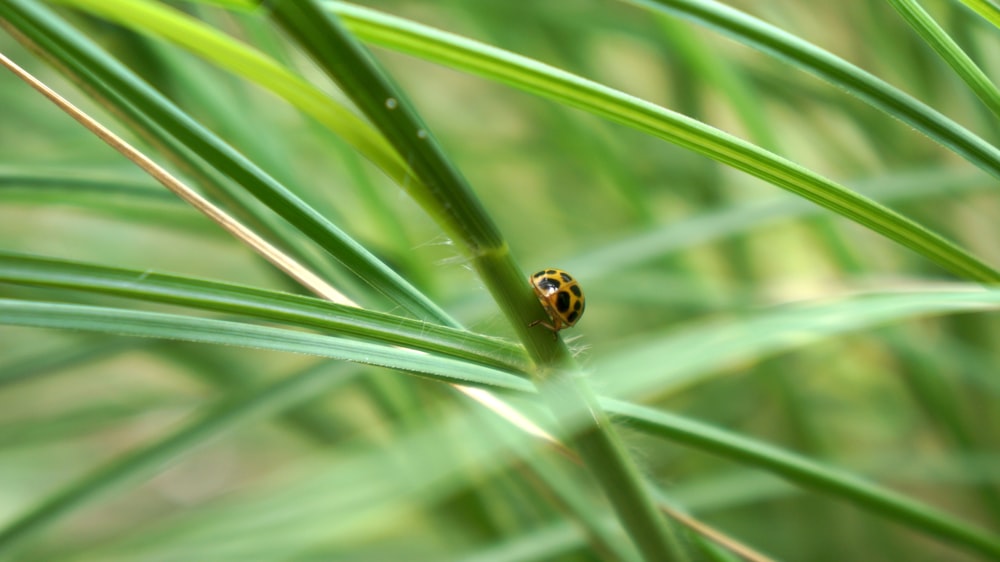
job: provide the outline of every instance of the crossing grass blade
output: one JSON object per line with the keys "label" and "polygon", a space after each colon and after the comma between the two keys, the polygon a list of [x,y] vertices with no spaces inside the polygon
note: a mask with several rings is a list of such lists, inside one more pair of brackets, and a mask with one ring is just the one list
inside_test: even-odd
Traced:
{"label": "crossing grass blade", "polygon": [[270,17],[334,80],[403,157],[421,182],[405,188],[434,217],[445,232],[461,242],[464,251],[536,364],[531,374],[557,419],[564,408],[583,417],[586,425],[571,437],[572,446],[600,485],[631,538],[646,560],[690,559],[676,525],[662,518],[633,460],[628,455],[621,440],[597,404],[595,396],[565,344],[531,329],[532,321],[541,318],[542,309],[500,231],[468,183],[448,157],[402,91],[348,31],[313,0],[291,2],[283,0],[270,5]]}
{"label": "crossing grass blade", "polygon": [[814,74],[919,131],[996,177],[1000,179],[1000,150],[959,125],[941,113],[892,86],[875,76],[803,39],[747,14],[713,0],[625,0],[649,10],[662,11],[699,23],[808,72]]}
{"label": "crossing grass blade", "polygon": [[[787,31],[709,0],[566,3],[478,3],[470,10],[431,0],[384,0],[377,11],[343,2],[215,0],[182,4],[147,0],[0,1],[0,51],[101,120],[122,119],[147,154],[369,310],[356,310],[272,289],[297,290],[187,207],[171,200],[13,78],[0,71],[0,138],[8,139],[0,169],[0,481],[0,559],[80,562],[166,558],[369,559],[734,559],[740,551],[730,532],[777,559],[997,558],[1000,505],[994,478],[1000,387],[987,366],[997,364],[998,294],[970,281],[992,282],[999,228],[993,140],[1000,127],[944,58],[967,56],[986,72],[998,67],[991,7],[972,0],[930,11],[955,42],[926,35],[950,52],[935,54],[888,3],[868,2],[859,10],[764,0],[752,8]],[[526,325],[544,315],[521,270],[568,269],[587,290],[588,314],[579,325],[556,335]],[[690,536],[710,520],[729,554]],[[330,250],[355,241],[370,257]],[[416,19],[475,38],[477,42],[416,23]],[[372,164],[381,157],[403,168],[387,172]],[[908,239],[932,262],[892,242]],[[468,371],[478,388],[455,387]],[[950,282],[935,262],[966,278]],[[339,243],[326,224],[351,233]],[[345,103],[320,72],[342,85]],[[537,427],[511,426],[517,414]]]}
{"label": "crossing grass blade", "polygon": [[303,234],[313,240],[332,257],[368,285],[398,303],[419,318],[456,327],[456,322],[439,307],[366,249],[293,193],[146,83],[126,67],[64,21],[40,5],[22,0],[13,0],[0,5],[0,16],[71,71],[77,68],[75,76],[98,92],[105,92],[124,109],[136,108],[140,124],[148,121],[155,125],[143,129],[154,136],[166,133],[171,142],[179,142],[206,162],[210,167],[232,179]]}
{"label": "crossing grass blade", "polygon": [[888,0],[893,7],[921,37],[956,73],[992,112],[995,117],[1000,118],[1000,92],[989,78],[933,18],[915,0]]}
{"label": "crossing grass blade", "polygon": [[988,0],[960,0],[960,2],[1000,29],[1000,8]]}
{"label": "crossing grass blade", "polygon": [[945,287],[920,289],[910,287],[883,294],[847,295],[824,302],[813,302],[776,308],[745,318],[739,322],[706,322],[685,326],[676,326],[669,332],[621,347],[617,353],[607,355],[597,368],[599,375],[615,381],[616,392],[629,397],[666,395],[676,393],[721,374],[723,367],[752,358],[758,360],[834,336],[862,329],[929,316],[967,311],[993,311],[1000,305],[1000,291],[960,285]]}
{"label": "crossing grass blade", "polygon": [[386,345],[347,340],[342,338],[224,320],[92,306],[0,299],[0,310],[3,324],[44,328],[60,328],[110,334],[160,338],[306,354],[401,370],[438,380],[462,384],[486,386],[529,392],[534,391],[531,383],[514,375],[483,366]]}
{"label": "crossing grass blade", "polygon": [[[527,91],[626,125],[701,154],[766,181],[871,229],[919,253],[960,277],[985,283],[1000,283],[1000,272],[951,242],[907,218],[825,177],[734,136],[678,113],[556,68],[503,50],[369,9],[335,2],[328,4],[363,39],[426,59],[503,82]],[[949,147],[960,139],[971,148],[961,154],[979,154],[974,161],[1000,178],[1000,151],[979,139],[968,139],[957,126],[928,108],[916,111],[917,102],[900,96],[879,83],[877,90],[887,107],[901,106],[913,109],[923,122],[934,123],[938,130],[950,132]],[[861,83],[874,87],[869,79],[853,71],[847,73]],[[799,45],[799,40],[783,39],[781,45]],[[813,55],[813,51],[802,46],[799,51]],[[718,8],[717,12],[728,15],[729,11]]]}
{"label": "crossing grass blade", "polygon": [[1000,537],[920,503],[905,495],[891,491],[846,472],[840,471],[769,445],[740,436],[673,414],[614,400],[604,400],[603,404],[609,411],[621,416],[640,429],[699,449],[766,469],[800,486],[850,503],[902,524],[916,528],[960,546],[967,550],[988,556],[1000,556]]}
{"label": "crossing grass blade", "polygon": [[[167,338],[215,344],[236,345],[301,353],[393,367],[446,382],[478,383],[497,390],[533,393],[533,387],[523,379],[466,364],[457,368],[465,372],[455,377],[457,363],[441,358],[414,359],[412,352],[296,332],[210,319],[194,319],[181,316],[59,304],[0,300],[2,323],[39,327],[54,327],[146,337]],[[612,414],[623,417],[640,428],[705,451],[743,461],[774,472],[812,490],[841,499],[975,551],[991,555],[1000,554],[1000,542],[997,538],[915,501],[858,478],[783,451],[681,417],[605,397],[601,404]],[[154,447],[149,454],[143,453],[55,496],[0,534],[0,549],[13,548],[63,512],[162,463],[166,457],[185,450],[189,438],[200,438],[201,428],[190,435],[185,432]],[[993,308],[1000,304],[995,291],[984,299],[983,294],[948,293],[936,310],[904,301],[886,302],[884,308],[909,317],[929,311]],[[284,405],[283,392],[254,395],[269,404],[267,412]],[[253,413],[257,398],[233,412],[225,407],[217,421],[228,422],[230,413]],[[773,340],[787,340],[783,333],[772,333]],[[324,383],[315,380],[308,385]]]}
{"label": "crossing grass blade", "polygon": [[281,322],[375,342],[386,343],[454,357],[502,369],[524,372],[528,365],[522,349],[506,341],[403,317],[334,304],[320,299],[236,285],[142,271],[129,270],[16,254],[0,251],[0,282],[85,291],[152,302],[166,303],[244,316],[258,321]]}

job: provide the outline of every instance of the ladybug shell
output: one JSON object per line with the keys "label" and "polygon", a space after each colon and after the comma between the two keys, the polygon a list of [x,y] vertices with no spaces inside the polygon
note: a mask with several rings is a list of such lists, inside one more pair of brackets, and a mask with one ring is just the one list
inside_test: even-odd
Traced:
{"label": "ladybug shell", "polygon": [[585,298],[578,282],[566,272],[556,269],[546,269],[533,274],[529,278],[533,288],[541,303],[554,323],[549,327],[554,331],[575,325],[582,316],[585,309]]}

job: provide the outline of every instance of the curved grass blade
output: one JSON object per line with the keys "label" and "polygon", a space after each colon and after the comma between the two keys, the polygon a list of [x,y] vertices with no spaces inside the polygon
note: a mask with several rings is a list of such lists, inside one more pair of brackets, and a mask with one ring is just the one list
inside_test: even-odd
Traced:
{"label": "curved grass blade", "polygon": [[1000,310],[1000,290],[983,290],[976,286],[959,286],[941,290],[915,290],[911,293],[865,295],[844,300],[779,308],[742,321],[678,327],[670,334],[632,345],[622,345],[615,355],[605,357],[595,366],[598,375],[608,377],[607,387],[617,395],[650,397],[675,393],[718,374],[720,369],[740,361],[758,360],[842,333],[900,321],[941,314]]}
{"label": "curved grass blade", "polygon": [[876,108],[910,126],[994,176],[1000,179],[1000,150],[935,110],[871,74],[804,40],[740,11],[712,0],[624,0],[650,10],[663,11],[696,22],[726,35],[737,41],[787,62],[848,92]]}
{"label": "curved grass blade", "polygon": [[608,411],[622,417],[637,428],[696,448],[700,450],[770,471],[798,485],[830,497],[846,500],[857,506],[946,541],[970,551],[993,557],[1000,557],[1000,537],[943,513],[903,495],[872,483],[846,472],[829,467],[770,445],[748,439],[696,421],[646,407],[610,399],[603,399],[602,403]]}
{"label": "curved grass blade", "polygon": [[525,275],[514,260],[502,235],[463,177],[452,164],[405,97],[362,45],[314,0],[281,0],[268,4],[271,18],[324,69],[408,162],[422,183],[410,191],[450,235],[459,237],[476,270],[527,349],[536,366],[531,375],[541,384],[546,402],[552,412],[564,407],[586,414],[588,425],[572,435],[573,445],[602,488],[632,540],[648,560],[676,560],[683,562],[689,558],[676,526],[662,516],[632,459],[597,403],[596,396],[579,373],[579,367],[564,343],[530,327],[531,321],[542,317],[543,309],[524,281]]}
{"label": "curved grass blade", "polygon": [[524,372],[529,365],[523,349],[508,342],[462,330],[429,324],[418,320],[334,304],[320,299],[219,282],[25,255],[0,251],[0,282],[76,290],[178,305],[246,316],[265,322],[281,322],[296,326],[322,330],[335,334],[441,354],[501,369]]}
{"label": "curved grass blade", "polygon": [[996,117],[1000,117],[1000,92],[990,79],[930,15],[914,0],[888,0],[893,7],[924,40],[955,72]]}
{"label": "curved grass blade", "polygon": [[[690,217],[661,225],[645,232],[640,232],[602,246],[597,246],[566,260],[565,268],[580,277],[591,279],[616,275],[623,269],[674,253],[682,252],[698,245],[710,243],[782,221],[807,220],[822,214],[823,209],[801,199],[781,196],[700,213]],[[916,200],[947,198],[964,193],[972,193],[995,189],[991,178],[977,170],[968,170],[964,173],[950,168],[918,170],[853,182],[850,187],[882,203],[904,203]]]}
{"label": "curved grass blade", "polygon": [[1000,7],[995,5],[989,0],[958,0],[963,4],[976,13],[1000,29]]}
{"label": "curved grass blade", "polygon": [[488,367],[402,348],[304,332],[223,320],[103,307],[0,299],[0,324],[85,331],[99,333],[168,339],[305,354],[395,369],[444,382],[529,392],[534,388],[531,383],[514,375]]}
{"label": "curved grass blade", "polygon": [[84,504],[122,487],[152,476],[179,456],[190,451],[211,438],[239,424],[267,418],[294,404],[303,402],[350,381],[359,371],[331,375],[329,364],[323,363],[272,384],[240,392],[207,408],[192,420],[162,439],[126,454],[51,495],[17,518],[0,531],[0,556],[15,554],[20,546],[48,526]]}
{"label": "curved grass blade", "polygon": [[[848,499],[900,522],[976,550],[997,553],[997,541],[970,527],[905,498],[901,499],[892,493],[853,477],[829,470],[815,463],[691,421],[611,399],[601,399],[608,411],[630,419],[647,430],[667,436],[704,450],[760,466],[824,493]],[[158,337],[170,337],[215,343],[234,343],[279,350],[315,352],[316,338],[329,341],[334,339],[290,332],[215,320],[189,319],[169,315],[41,303],[23,303],[0,300],[0,320],[10,324],[63,328],[73,328]],[[483,379],[483,384],[494,385],[502,381],[500,388],[524,392],[530,391],[532,385],[509,375],[497,378],[495,373]],[[408,352],[402,352],[406,361],[413,355]],[[242,334],[249,329],[252,333],[246,339]],[[21,528],[14,538],[22,538]],[[193,333],[189,329],[193,325],[197,328]]]}
{"label": "curved grass blade", "polygon": [[[921,254],[962,278],[988,283],[1000,283],[1000,273],[946,239],[899,214],[799,165],[724,132],[680,114],[597,83],[524,57],[448,33],[368,9],[331,1],[327,6],[364,40],[504,83],[629,126],[709,157],[787,190],[867,227]],[[979,139],[977,146],[991,157],[983,161],[986,170],[1000,178],[1000,152]],[[956,126],[948,121],[949,131]]]}
{"label": "curved grass blade", "polygon": [[[28,6],[39,9],[37,13],[27,12],[27,18],[22,18],[13,6],[0,5],[0,10],[7,10],[6,20],[0,19],[23,43],[46,57],[73,81],[91,94],[96,101],[121,118],[124,123],[194,181],[209,195],[225,206],[261,238],[281,241],[284,252],[291,252],[330,284],[341,288],[340,293],[361,294],[357,279],[334,266],[331,260],[301,236],[292,225],[278,216],[246,191],[227,179],[217,165],[212,168],[197,154],[168,133],[169,128],[161,126],[124,95],[105,77],[96,75],[94,66],[74,55],[71,48],[64,48],[50,39],[78,39],[77,43],[92,47],[98,61],[112,61],[106,54],[80,35],[73,36],[75,30],[65,25],[60,28],[61,20],[40,6]],[[119,65],[117,69],[127,75],[131,71]]]}
{"label": "curved grass blade", "polygon": [[124,100],[124,107],[133,107],[214,167],[241,185],[249,192],[319,245],[365,282],[419,318],[454,327],[459,327],[452,318],[369,252],[241,154],[202,126],[87,38],[39,4],[22,0],[12,0],[0,3],[0,18],[46,48],[46,52],[68,67],[79,67],[79,77],[88,81],[88,85],[98,91],[107,91],[116,99]]}
{"label": "curved grass blade", "polygon": [[[971,549],[994,555],[1000,552],[1000,541],[993,537],[911,500],[854,477],[771,447],[753,442],[686,419],[611,399],[603,399],[602,404],[608,411],[626,418],[644,429],[699,448],[773,471],[799,484],[833,496],[843,498],[902,523]],[[44,327],[73,328],[156,337],[166,337],[211,343],[246,345],[284,351],[315,352],[326,348],[330,356],[348,359],[337,344],[331,351],[330,342],[337,339],[214,320],[184,318],[170,315],[42,303],[29,303],[0,300],[0,318],[4,323]],[[103,483],[119,483],[118,474],[114,472],[50,500],[0,533],[0,549],[12,547],[62,512],[93,493],[101,493]],[[483,384],[521,392],[531,392],[532,386],[525,381],[493,371],[478,380]],[[362,362],[378,364],[383,362],[385,352],[401,355],[401,361],[412,367],[413,353],[384,347],[376,361],[369,357]],[[151,459],[157,465],[167,458],[158,454]],[[354,349],[363,353],[369,346],[359,346]],[[426,374],[433,369],[417,371]]]}
{"label": "curved grass blade", "polygon": [[405,182],[408,174],[405,164],[379,134],[360,118],[274,59],[167,5],[145,0],[53,0],[55,4],[67,5],[136,31],[167,40],[216,65],[271,91],[334,132],[398,182]]}

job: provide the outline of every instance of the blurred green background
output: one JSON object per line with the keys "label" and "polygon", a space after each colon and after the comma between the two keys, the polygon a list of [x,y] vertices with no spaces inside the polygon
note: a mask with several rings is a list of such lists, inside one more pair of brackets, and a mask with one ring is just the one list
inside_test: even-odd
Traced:
{"label": "blurred green background", "polygon": [[[400,85],[502,231],[525,271],[555,266],[574,273],[587,292],[587,317],[565,333],[598,390],[720,426],[854,472],[985,529],[1000,530],[1000,391],[997,318],[988,312],[935,316],[903,312],[887,321],[866,317],[864,296],[971,287],[904,247],[773,186],[657,138],[510,87],[374,46],[371,51]],[[379,386],[399,376],[382,369],[287,353],[0,325],[0,525],[102,465],[156,440],[231,391],[312,368],[360,374],[312,401],[323,421],[281,418],[238,426],[147,478],[140,478],[68,513],[13,560],[600,560],[568,517],[536,495],[519,465],[465,467],[462,452],[473,435],[441,420],[476,409],[438,382],[410,378],[392,393]],[[875,199],[948,237],[987,263],[1000,264],[1000,205],[996,179],[925,136],[824,81],[703,27],[621,1],[530,2],[389,0],[362,4],[506,49],[661,105],[750,141]],[[475,332],[509,338],[514,335],[462,252],[402,190],[335,136],[272,94],[172,45],[67,8],[57,12],[318,210]],[[0,74],[0,250],[301,292],[251,251],[174,197],[6,71]],[[804,491],[765,471],[655,438],[625,424],[619,428],[642,469],[674,506],[779,560],[975,560],[979,557],[829,497]],[[1000,138],[1000,122],[885,1],[856,0],[837,3],[755,0],[726,2],[835,54],[902,89],[994,145]],[[337,98],[319,72],[261,17],[175,1],[187,13],[283,61]],[[924,2],[924,6],[989,76],[1000,76],[1000,30],[957,2]],[[125,132],[108,112],[4,32],[0,50],[113,129]],[[3,298],[80,303],[201,315],[205,312],[66,290],[0,284]],[[405,313],[334,266],[344,291],[375,311]],[[400,474],[425,471],[428,487],[408,488]],[[576,467],[565,465],[565,479],[587,481]],[[137,141],[156,160],[157,149]]]}

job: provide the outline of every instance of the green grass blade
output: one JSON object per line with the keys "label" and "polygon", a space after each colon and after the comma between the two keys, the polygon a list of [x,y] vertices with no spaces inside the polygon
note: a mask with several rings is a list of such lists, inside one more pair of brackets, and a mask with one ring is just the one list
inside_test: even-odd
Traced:
{"label": "green grass blade", "polygon": [[[853,502],[864,508],[968,548],[991,554],[1000,553],[1000,545],[995,538],[909,499],[844,473],[823,466],[772,447],[756,443],[686,419],[606,398],[602,403],[610,411],[642,429],[718,454],[770,470],[811,489]],[[181,338],[208,342],[212,339],[203,337],[203,330],[219,336],[249,329],[245,325],[216,321],[193,321],[185,318],[170,319],[169,315],[115,311],[90,307],[71,307],[41,303],[14,303],[0,300],[0,311],[5,322],[22,325],[54,326],[162,337],[177,327]],[[203,430],[181,433],[157,446],[156,452],[144,451],[134,455],[128,461],[96,475],[52,498],[0,534],[0,547],[11,547],[66,511],[113,486],[117,486],[158,466],[177,452],[185,450],[203,437]],[[220,409],[217,422],[229,423],[238,419],[230,416],[274,412],[285,401],[271,402],[277,395],[268,390],[253,393],[268,402],[251,407],[242,404],[239,410]],[[273,344],[288,338],[270,335],[264,341],[252,326],[247,344],[273,349],[304,351],[298,346],[289,347]],[[308,383],[307,393],[295,391],[294,396],[312,395],[319,380]],[[504,386],[513,390],[526,391],[525,385],[516,388]],[[135,320],[144,324],[145,328],[136,329]],[[497,385],[496,378],[484,384]],[[287,381],[291,385],[301,391],[298,384]],[[211,343],[234,343],[216,340]]]}
{"label": "green grass blade", "polygon": [[[410,167],[423,184],[407,187],[420,204],[428,209],[453,236],[461,237],[473,255],[502,248],[503,244],[499,233],[459,172],[448,162],[437,143],[431,138],[429,130],[394,86],[381,74],[366,70],[359,62],[368,58],[354,43],[346,40],[347,34],[340,30],[330,31],[325,13],[312,13],[311,0],[295,8],[288,8],[286,2],[277,2],[272,9],[277,22],[300,43],[340,86],[365,115],[369,118],[399,154],[405,154]],[[319,18],[312,26],[304,27],[306,11],[312,19]]]}
{"label": "green grass blade", "polygon": [[[126,537],[120,544],[98,549],[84,560],[144,560],[152,557],[173,560],[291,560],[306,557],[325,560],[343,558],[344,545],[373,525],[381,527],[402,513],[398,508],[402,502],[412,514],[427,505],[440,505],[465,490],[463,474],[470,470],[488,476],[518,462],[519,453],[510,441],[518,440],[518,447],[528,446],[526,435],[508,432],[509,439],[483,439],[483,417],[492,415],[478,408],[447,413],[444,418],[401,435],[391,448],[377,442],[358,443],[335,454],[314,455],[287,469],[295,476],[274,486],[267,483],[232,493],[230,497],[193,508],[154,525],[154,529],[138,529],[139,537]],[[231,426],[261,419],[255,411],[250,416],[237,412],[228,420],[214,421],[211,414],[236,401],[228,401],[187,423],[163,440],[113,463],[120,463],[170,445],[179,435],[192,435],[184,445],[189,447]],[[322,392],[330,377],[305,373],[288,380],[290,398],[301,400],[309,386],[309,377]],[[440,451],[442,436],[451,436],[464,445],[460,461]],[[374,556],[373,560],[419,560],[436,557],[414,556],[415,544],[393,555]],[[262,399],[259,407],[274,411],[266,388],[240,396],[242,403],[252,402],[256,394]],[[578,531],[573,542],[581,549],[586,547]],[[362,546],[360,555],[371,552]],[[448,560],[457,559],[454,549]],[[293,400],[280,400],[285,407]],[[426,526],[417,532],[428,533]],[[278,385],[269,385],[274,393]],[[150,551],[150,543],[159,543]]]}
{"label": "green grass blade", "polygon": [[960,2],[1000,29],[1000,8],[994,4],[989,0],[959,0]]}
{"label": "green grass blade", "polygon": [[896,294],[875,294],[795,306],[780,307],[737,322],[711,322],[700,325],[675,327],[671,333],[631,345],[621,345],[615,354],[606,356],[595,366],[599,377],[605,377],[618,396],[645,397],[674,393],[718,374],[719,370],[738,361],[758,360],[832,336],[870,327],[928,316],[962,312],[991,311],[1000,308],[1000,291],[958,285],[951,290],[914,289]]}
{"label": "green grass blade", "polygon": [[626,0],[650,10],[664,11],[702,24],[749,46],[776,57],[810,73],[844,90],[919,131],[996,177],[1000,179],[1000,150],[981,139],[932,108],[897,89],[871,74],[812,44],[742,12],[711,0]]}
{"label": "green grass blade", "polygon": [[781,145],[775,134],[766,112],[760,103],[760,96],[754,84],[743,75],[745,71],[722,55],[721,50],[699,37],[687,23],[670,16],[662,16],[657,23],[662,30],[663,40],[685,60],[687,64],[696,69],[695,75],[700,76],[726,98],[746,129],[750,140],[765,149],[776,152]]}
{"label": "green grass blade", "polygon": [[632,539],[648,560],[688,559],[674,527],[659,512],[637,468],[604,415],[566,346],[539,330],[530,330],[530,321],[542,318],[543,310],[494,223],[456,168],[448,161],[440,147],[402,93],[337,19],[325,13],[315,0],[271,3],[271,17],[291,37],[300,44],[365,114],[401,155],[405,155],[422,184],[410,191],[449,234],[460,239],[482,279],[516,331],[537,366],[532,374],[541,385],[548,405],[555,413],[563,407],[584,416],[590,425],[572,436],[573,445],[601,486]]}
{"label": "green grass blade", "polygon": [[[765,200],[705,211],[625,238],[594,247],[566,260],[565,267],[582,278],[612,277],[625,268],[634,267],[657,259],[741,234],[751,234],[756,230],[782,221],[809,220],[824,214],[824,210],[804,200],[781,196]],[[944,201],[966,193],[986,192],[995,189],[992,178],[976,170],[963,173],[949,168],[918,170],[873,178],[851,183],[853,189],[883,203],[907,203],[917,201]]]}
{"label": "green grass blade", "polygon": [[258,7],[255,1],[251,0],[197,0],[201,3],[208,4],[214,4],[228,9],[235,10],[254,11]]}
{"label": "green grass blade", "polygon": [[81,78],[89,80],[88,84],[97,90],[107,89],[124,102],[123,107],[134,107],[216,169],[234,180],[279,215],[319,245],[359,278],[419,318],[441,324],[457,327],[457,322],[377,258],[285,187],[185,113],[91,41],[52,13],[35,3],[18,0],[0,3],[0,16],[22,32],[53,47],[47,52],[68,66],[79,65]]}
{"label": "green grass blade", "polygon": [[682,417],[645,407],[609,399],[601,401],[608,411],[620,416],[639,429],[739,462],[765,469],[808,489],[836,498],[851,502],[859,507],[939,538],[970,551],[993,557],[1000,557],[1000,537],[897,493],[840,470],[833,469],[816,462],[763,443],[758,442]]}
{"label": "green grass blade", "polygon": [[942,58],[982,101],[996,117],[1000,117],[1000,92],[990,79],[930,15],[914,0],[888,0],[893,7],[935,52]]}
{"label": "green grass blade", "polygon": [[[287,222],[280,218],[238,186],[224,177],[225,166],[210,167],[200,156],[211,152],[196,153],[170,133],[170,125],[163,126],[163,120],[154,118],[116,83],[114,79],[133,80],[138,88],[154,96],[160,95],[91,41],[39,5],[28,4],[22,12],[17,5],[0,6],[6,13],[7,23],[17,29],[25,43],[52,60],[68,77],[90,93],[96,101],[121,118],[124,124],[172,163],[237,218],[267,239],[279,241],[284,250],[292,252],[318,274],[340,287],[345,294],[359,293],[356,279],[344,273],[313,247]],[[219,140],[220,147],[247,161],[241,154]],[[171,107],[173,103],[161,96],[163,104]],[[206,128],[199,133],[214,137]],[[192,120],[188,118],[188,124],[197,127]]]}
{"label": "green grass blade", "polygon": [[467,360],[497,368],[524,372],[529,366],[521,348],[508,342],[464,331],[397,316],[334,304],[320,299],[212,281],[167,275],[148,271],[129,270],[11,253],[0,250],[0,282],[14,283],[92,292],[153,302],[159,302],[246,316],[265,322],[278,322],[376,342],[392,344]]}
{"label": "green grass blade", "polygon": [[82,173],[60,172],[32,167],[6,167],[0,167],[0,205],[16,204],[31,208],[43,208],[49,205],[69,206],[115,220],[140,224],[156,224],[164,228],[172,228],[189,232],[197,232],[206,236],[225,236],[222,231],[169,192],[117,173],[91,175]]}
{"label": "green grass blade", "polygon": [[101,307],[0,299],[0,324],[19,326],[80,330],[90,332],[176,340],[306,354],[395,369],[451,383],[483,386],[526,392],[534,391],[531,383],[514,375],[483,366],[391,346],[349,340],[341,338],[231,321]]}
{"label": "green grass blade", "polygon": [[0,530],[0,556],[15,554],[21,544],[67,514],[93,500],[135,482],[154,475],[180,455],[188,452],[209,439],[236,425],[266,418],[290,406],[321,394],[349,381],[350,375],[332,375],[328,364],[324,363],[270,385],[241,392],[206,409],[192,420],[159,441],[131,452],[53,494]]}
{"label": "green grass blade", "polygon": [[[822,491],[852,500],[867,508],[940,537],[988,552],[996,547],[979,532],[946,516],[939,515],[911,501],[880,490],[854,478],[828,472],[818,465],[769,449],[763,450],[749,442],[701,428],[692,422],[641,408],[606,399],[603,404],[617,415],[628,417],[652,431],[667,435],[706,450],[756,464]],[[191,319],[169,315],[76,306],[0,301],[0,319],[9,324],[82,329],[154,337],[168,337],[211,343],[246,345],[268,349],[313,353],[345,358],[329,341],[334,339],[215,320]],[[996,292],[948,293],[939,308],[959,311],[996,307],[1000,302],[1000,293]],[[482,379],[482,383],[509,390],[530,391],[530,385],[508,375],[497,378],[495,374]],[[924,311],[927,307],[909,306],[905,300],[885,303],[885,310],[894,310],[911,317]],[[404,360],[412,360],[412,354],[406,353]],[[861,309],[871,309],[869,301]]]}
{"label": "green grass blade", "polygon": [[[990,283],[1000,282],[1000,273],[947,240],[905,217],[805,168],[726,133],[677,113],[594,82],[524,57],[451,34],[364,8],[334,2],[326,5],[345,20],[350,29],[368,41],[502,82],[629,126],[704,155],[781,187],[867,227],[918,252],[948,270],[963,278]],[[1000,177],[1000,152],[980,141],[983,150],[996,157],[995,168],[988,170]]]}
{"label": "green grass blade", "polygon": [[53,3],[67,5],[134,30],[167,40],[239,76],[270,90],[321,123],[346,141],[398,182],[403,182],[407,176],[406,165],[396,155],[381,136],[360,118],[283,65],[260,52],[169,6],[145,0],[57,0]]}

